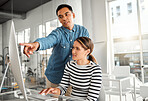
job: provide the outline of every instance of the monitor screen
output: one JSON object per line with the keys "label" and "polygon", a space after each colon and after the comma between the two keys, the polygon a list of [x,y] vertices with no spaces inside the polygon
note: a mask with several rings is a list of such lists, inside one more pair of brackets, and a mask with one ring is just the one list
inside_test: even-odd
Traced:
{"label": "monitor screen", "polygon": [[13,20],[10,27],[10,31],[9,44],[9,51],[10,63],[10,67],[14,76],[15,79],[20,89],[20,90],[22,93],[25,99],[27,100],[26,90],[25,89],[25,85],[23,79],[23,75],[22,74],[20,61],[18,48],[17,45],[15,33],[14,23]]}

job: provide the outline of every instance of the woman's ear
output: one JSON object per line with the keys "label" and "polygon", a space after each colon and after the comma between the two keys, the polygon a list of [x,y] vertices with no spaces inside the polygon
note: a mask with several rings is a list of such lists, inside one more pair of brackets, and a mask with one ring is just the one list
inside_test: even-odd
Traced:
{"label": "woman's ear", "polygon": [[86,55],[88,55],[90,53],[90,49],[87,49],[86,51]]}

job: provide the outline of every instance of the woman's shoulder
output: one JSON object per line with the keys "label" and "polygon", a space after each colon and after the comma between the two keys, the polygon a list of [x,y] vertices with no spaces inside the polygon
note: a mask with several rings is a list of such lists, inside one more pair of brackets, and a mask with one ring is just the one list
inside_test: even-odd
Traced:
{"label": "woman's shoulder", "polygon": [[95,63],[91,61],[90,62],[89,66],[93,67],[91,68],[94,69],[101,69],[101,66],[100,65]]}
{"label": "woman's shoulder", "polygon": [[76,61],[72,60],[70,61],[69,61],[65,64],[68,66],[72,65],[76,65]]}
{"label": "woman's shoulder", "polygon": [[95,62],[91,61],[90,60],[90,65],[93,66],[101,67],[100,64],[96,64]]}
{"label": "woman's shoulder", "polygon": [[69,64],[71,64],[76,65],[76,61],[75,60],[71,60],[70,62],[69,60]]}

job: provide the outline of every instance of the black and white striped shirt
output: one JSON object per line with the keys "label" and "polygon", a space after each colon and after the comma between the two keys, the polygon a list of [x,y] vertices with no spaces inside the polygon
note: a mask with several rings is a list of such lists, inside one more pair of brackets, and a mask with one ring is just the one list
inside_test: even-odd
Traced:
{"label": "black and white striped shirt", "polygon": [[96,64],[91,61],[88,65],[79,65],[75,62],[77,61],[71,61],[67,63],[65,68],[63,77],[61,82],[58,88],[60,88],[61,92],[61,94],[65,94],[66,91],[70,84],[72,87],[72,91],[71,96],[76,97],[82,98],[86,100],[87,101],[96,101],[99,96],[100,91],[101,87],[102,79],[102,73],[101,68],[100,66]]}

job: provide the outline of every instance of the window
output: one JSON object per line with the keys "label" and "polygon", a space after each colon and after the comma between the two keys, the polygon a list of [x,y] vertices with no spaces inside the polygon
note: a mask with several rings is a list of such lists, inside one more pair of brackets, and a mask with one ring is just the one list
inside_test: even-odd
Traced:
{"label": "window", "polygon": [[129,3],[127,3],[127,8],[128,14],[131,14],[132,12],[132,6],[131,2]]}
{"label": "window", "polygon": [[[147,30],[148,22],[148,13],[147,15],[148,7],[148,1],[144,0],[140,0],[143,2],[139,2],[142,4],[137,5],[137,1],[135,1],[135,0],[129,3],[128,1],[118,0],[113,1],[109,2],[109,8],[112,13],[113,10],[112,8],[116,8],[116,15],[121,17],[113,19],[115,23],[111,23],[111,32],[110,30],[111,36],[111,40],[112,44],[111,48],[113,48],[113,53],[111,54],[111,58],[113,55],[114,66],[130,66],[131,68],[131,73],[133,73],[142,81],[141,67],[148,67],[148,28]],[[144,81],[148,81],[148,69],[144,69]],[[110,20],[112,20],[112,14],[111,12],[110,14]],[[128,8],[126,9],[122,9],[122,10],[119,8]],[[121,5],[119,6],[116,5]],[[139,10],[136,9],[141,9]],[[127,13],[128,10],[128,15]],[[140,14],[139,12],[140,10]],[[121,14],[122,12],[122,16]]]}
{"label": "window", "polygon": [[31,42],[30,41],[30,28],[28,28],[24,30],[25,38],[25,43]]}
{"label": "window", "polygon": [[54,20],[47,22],[46,23],[46,32],[47,34],[45,35],[49,35],[54,29],[58,27],[58,23],[56,18],[55,20]]}
{"label": "window", "polygon": [[114,13],[113,8],[111,8],[112,16],[113,17],[114,17]]}
{"label": "window", "polygon": [[145,1],[144,0],[140,0],[141,3]]}
{"label": "window", "polygon": [[114,13],[113,8],[111,8],[112,18],[112,25],[114,22]]}
{"label": "window", "polygon": [[[58,23],[56,18],[55,20],[54,20],[47,22],[46,23],[46,35],[49,35],[52,31],[58,27]],[[47,54],[51,54],[52,53],[52,49],[48,49],[47,52]]]}
{"label": "window", "polygon": [[120,6],[117,6],[116,9],[116,13],[117,17],[120,16]]}
{"label": "window", "polygon": [[[26,43],[30,42],[30,28],[26,28],[26,29],[19,31],[16,32],[17,43],[19,44],[20,43]],[[24,47],[19,45],[18,44],[18,49],[20,54],[19,54],[21,62],[23,73],[25,73],[26,68],[27,70],[26,65],[28,67],[26,63],[27,62],[29,61],[27,57],[26,57],[24,53],[23,55],[23,51]]]}
{"label": "window", "polygon": [[[57,29],[58,23],[57,19],[55,19],[47,22],[44,23],[46,24],[42,24],[38,26],[38,33],[40,34],[38,34],[40,38],[48,36],[56,27]],[[39,55],[40,61],[42,61],[43,64],[41,65],[44,65],[46,68],[48,60],[50,56],[52,53],[52,48],[49,49],[45,50],[43,50],[38,52],[40,56]]]}
{"label": "window", "polygon": [[24,31],[24,30],[17,32],[17,43],[19,44],[20,43],[24,43],[25,42]]}
{"label": "window", "polygon": [[43,25],[39,25],[38,32],[39,30],[39,38],[45,37],[46,35],[45,30],[45,26]]}
{"label": "window", "polygon": [[142,11],[146,10],[145,9],[145,6],[141,6]]}
{"label": "window", "polygon": [[[30,28],[27,28],[21,31],[16,32],[17,37],[17,41],[18,45],[20,43],[28,43],[30,40]],[[21,47],[21,53],[24,53],[23,52],[23,47]],[[22,54],[22,55],[23,55],[24,54]]]}

